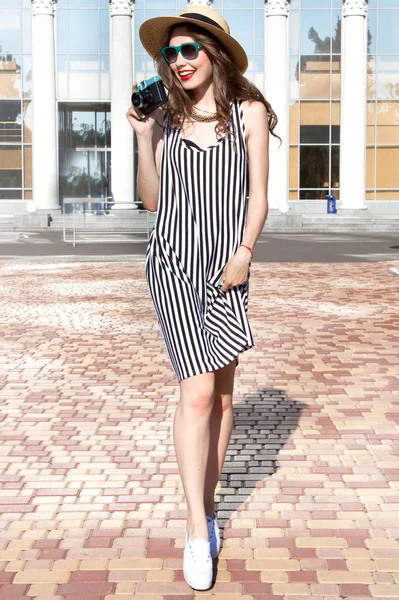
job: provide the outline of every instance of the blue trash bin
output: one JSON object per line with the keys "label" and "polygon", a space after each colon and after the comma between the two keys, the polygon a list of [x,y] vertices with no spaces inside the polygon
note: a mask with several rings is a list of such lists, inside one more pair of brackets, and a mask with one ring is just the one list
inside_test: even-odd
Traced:
{"label": "blue trash bin", "polygon": [[336,196],[334,195],[326,195],[327,203],[327,213],[330,214],[334,214],[337,212],[336,205]]}

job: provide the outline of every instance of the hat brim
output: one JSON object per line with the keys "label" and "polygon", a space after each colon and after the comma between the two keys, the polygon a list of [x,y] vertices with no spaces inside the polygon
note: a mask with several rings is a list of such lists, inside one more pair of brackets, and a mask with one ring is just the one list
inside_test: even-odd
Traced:
{"label": "hat brim", "polygon": [[214,35],[226,49],[242,74],[248,69],[248,59],[245,51],[241,45],[230,35],[223,30],[210,24],[202,22],[194,18],[184,17],[170,17],[155,17],[144,22],[141,26],[139,31],[139,35],[142,45],[150,56],[155,59],[159,57],[165,33],[171,27],[177,25],[184,25],[191,23],[200,27],[208,31]]}

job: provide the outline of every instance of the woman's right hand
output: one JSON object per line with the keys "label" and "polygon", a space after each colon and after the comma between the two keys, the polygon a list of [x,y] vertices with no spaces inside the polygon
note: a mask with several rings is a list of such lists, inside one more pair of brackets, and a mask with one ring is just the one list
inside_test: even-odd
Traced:
{"label": "woman's right hand", "polygon": [[[140,111],[139,113],[132,104],[127,111],[126,116],[131,126],[135,132],[137,136],[146,135],[152,135],[155,123],[156,122],[155,117],[157,110],[155,110],[151,113],[147,115],[144,119],[140,119]],[[133,93],[138,86],[138,83],[134,83],[132,87],[132,91]]]}

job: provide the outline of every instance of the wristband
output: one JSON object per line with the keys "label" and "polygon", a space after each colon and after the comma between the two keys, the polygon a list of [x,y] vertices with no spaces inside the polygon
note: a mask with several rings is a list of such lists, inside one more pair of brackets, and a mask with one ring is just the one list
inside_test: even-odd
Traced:
{"label": "wristband", "polygon": [[242,246],[246,248],[250,251],[251,255],[251,260],[253,257],[253,252],[251,248],[250,247],[243,244],[240,244],[240,246]]}

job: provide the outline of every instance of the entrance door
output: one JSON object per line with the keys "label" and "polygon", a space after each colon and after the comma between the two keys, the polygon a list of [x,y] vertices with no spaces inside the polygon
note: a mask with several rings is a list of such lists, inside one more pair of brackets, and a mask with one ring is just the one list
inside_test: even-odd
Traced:
{"label": "entrance door", "polygon": [[111,200],[111,179],[110,114],[110,105],[59,105],[59,120],[60,192],[60,202],[62,207],[64,198],[99,199],[101,205],[107,205]]}

